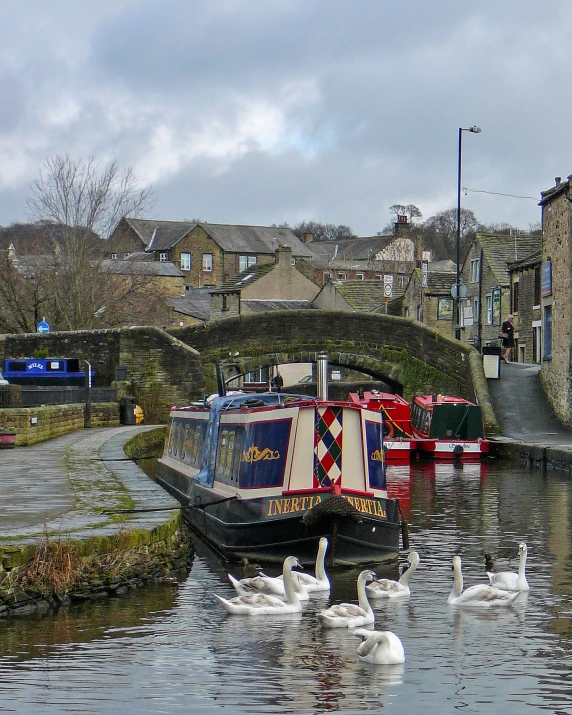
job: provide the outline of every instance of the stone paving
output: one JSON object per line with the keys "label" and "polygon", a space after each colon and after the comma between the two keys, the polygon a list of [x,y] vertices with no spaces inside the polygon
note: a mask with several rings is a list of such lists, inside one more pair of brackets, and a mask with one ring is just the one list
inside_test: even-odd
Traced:
{"label": "stone paving", "polygon": [[[44,534],[64,534],[76,538],[107,536],[129,528],[150,530],[170,521],[179,505],[165,490],[154,482],[133,462],[126,457],[122,447],[133,435],[154,426],[124,426],[115,428],[100,428],[75,432],[37,445],[0,451],[0,546],[34,543]],[[145,511],[121,516],[121,520],[117,522],[117,515],[103,513],[128,509],[144,510],[158,508],[164,511]]]}

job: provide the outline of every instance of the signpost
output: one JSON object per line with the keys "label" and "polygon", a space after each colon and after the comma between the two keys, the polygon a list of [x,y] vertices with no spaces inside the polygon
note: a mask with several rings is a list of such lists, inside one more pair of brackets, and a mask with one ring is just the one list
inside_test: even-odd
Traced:
{"label": "signpost", "polygon": [[37,324],[37,332],[40,333],[48,333],[50,332],[50,328],[49,324],[45,321],[45,318]]}

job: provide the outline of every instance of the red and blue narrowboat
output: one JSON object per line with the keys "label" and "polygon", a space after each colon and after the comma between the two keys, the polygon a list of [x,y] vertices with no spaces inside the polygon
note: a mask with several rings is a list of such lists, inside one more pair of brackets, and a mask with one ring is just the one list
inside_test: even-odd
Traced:
{"label": "red and blue narrowboat", "polygon": [[400,514],[398,500],[387,495],[381,412],[351,401],[343,402],[279,393],[219,395],[208,405],[172,408],[164,452],[158,463],[157,479],[181,502],[184,517],[191,527],[228,559],[239,560],[244,557],[264,563],[279,563],[293,553],[306,565],[314,564],[319,538],[326,536],[330,540],[329,566],[348,566],[397,559],[401,532],[406,533]]}

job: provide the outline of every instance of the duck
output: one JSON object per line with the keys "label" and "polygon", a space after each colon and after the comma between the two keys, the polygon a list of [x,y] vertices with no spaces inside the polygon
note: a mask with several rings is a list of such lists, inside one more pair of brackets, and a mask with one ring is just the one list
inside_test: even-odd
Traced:
{"label": "duck", "polygon": [[329,628],[339,627],[356,628],[363,625],[367,625],[374,622],[375,617],[366,593],[366,582],[374,580],[376,576],[374,572],[369,570],[364,570],[359,575],[357,581],[358,605],[350,603],[343,603],[334,605],[318,614],[318,618],[322,625]]}
{"label": "duck", "polygon": [[363,639],[357,649],[358,660],[362,662],[389,665],[401,664],[405,662],[405,652],[401,641],[397,635],[390,631],[372,631],[358,627],[352,634]]}
{"label": "duck", "polygon": [[454,584],[448,599],[447,603],[452,606],[467,606],[488,608],[493,607],[506,607],[512,605],[519,593],[511,592],[486,584],[480,584],[470,587],[463,591],[463,580],[460,557],[456,554],[452,559],[454,574]]}
{"label": "duck", "polygon": [[507,591],[528,591],[530,588],[525,575],[525,568],[527,556],[527,545],[520,542],[518,551],[519,553],[519,566],[518,573],[511,572],[487,573],[491,585],[498,587]]}
{"label": "duck", "polygon": [[245,578],[253,577],[259,575],[263,570],[259,563],[250,563],[248,558],[244,557],[241,561],[241,567],[242,577]]}
{"label": "duck", "polygon": [[494,569],[494,561],[491,554],[490,553],[486,553],[483,559],[483,561],[485,565],[485,571],[488,575],[488,573],[493,571]]}
{"label": "duck", "polygon": [[396,598],[408,596],[410,595],[409,583],[419,564],[419,556],[417,552],[411,551],[408,556],[409,566],[397,581],[390,579],[379,579],[371,583],[366,585],[366,592],[369,598],[375,599],[384,598]]}
{"label": "duck", "polygon": [[[320,537],[315,566],[315,576],[304,572],[296,574],[299,582],[308,593],[321,592],[329,592],[331,587],[330,582],[325,570],[325,557],[328,546],[328,539],[325,537]],[[283,578],[279,575],[278,579]]]}
{"label": "duck", "polygon": [[[286,595],[284,584],[283,576],[277,577],[268,576],[263,573],[251,578],[247,578],[238,580],[229,573],[228,578],[235,589],[238,595],[247,595],[259,593],[275,596],[285,601]],[[309,594],[300,581],[300,573],[292,574],[294,586],[299,600],[309,600]]]}
{"label": "duck", "polygon": [[276,596],[259,592],[236,596],[230,599],[226,599],[216,594],[212,594],[221,603],[227,612],[234,615],[245,615],[252,616],[297,613],[301,611],[302,606],[295,589],[293,567],[301,568],[300,563],[296,557],[290,556],[283,561],[283,581],[285,589],[286,601]]}

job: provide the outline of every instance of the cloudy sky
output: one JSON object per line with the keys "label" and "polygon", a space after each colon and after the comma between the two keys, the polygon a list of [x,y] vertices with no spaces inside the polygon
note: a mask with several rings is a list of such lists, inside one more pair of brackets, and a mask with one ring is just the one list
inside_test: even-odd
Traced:
{"label": "cloudy sky", "polygon": [[571,114],[572,18],[568,4],[529,0],[298,0],[23,0],[3,5],[0,32],[0,225],[25,220],[29,187],[47,157],[65,153],[78,160],[93,156],[104,162],[116,157],[121,166],[133,166],[140,185],[153,185],[156,200],[153,217],[172,220],[199,218],[214,223],[269,224],[305,220],[349,224],[358,235],[373,235],[390,221],[389,205],[401,203],[418,205],[425,218],[456,205],[458,127],[481,126],[482,134],[463,133],[463,207],[471,209],[482,223],[506,222],[524,229],[540,220],[539,193],[572,172]]}

